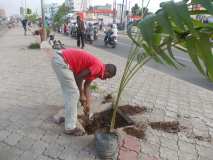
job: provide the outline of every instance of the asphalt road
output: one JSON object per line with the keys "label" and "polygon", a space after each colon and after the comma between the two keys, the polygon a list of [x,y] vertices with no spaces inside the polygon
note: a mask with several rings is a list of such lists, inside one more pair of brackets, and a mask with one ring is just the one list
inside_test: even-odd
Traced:
{"label": "asphalt road", "polygon": [[[179,61],[180,62],[185,65],[185,67],[178,70],[172,68],[161,64],[159,64],[153,61],[148,62],[146,65],[160,71],[171,75],[178,78],[189,82],[207,89],[213,91],[213,82],[210,82],[204,77],[199,73],[194,65],[191,61],[187,54],[178,50],[174,50],[175,56]],[[99,34],[98,40],[97,40],[92,44],[97,47],[104,49],[110,52],[118,55],[123,57],[127,57],[131,46],[131,40],[125,35],[119,35],[118,40],[118,45],[113,49],[109,47],[104,46],[104,40],[103,42],[104,36],[104,34],[100,33]]]}

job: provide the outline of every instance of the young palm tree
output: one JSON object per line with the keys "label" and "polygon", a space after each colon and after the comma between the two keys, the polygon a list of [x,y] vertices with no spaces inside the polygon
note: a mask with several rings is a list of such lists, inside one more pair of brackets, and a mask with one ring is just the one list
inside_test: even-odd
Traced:
{"label": "young palm tree", "polygon": [[[211,40],[209,40],[213,38],[213,24],[204,24],[201,22],[192,18],[192,15],[203,14],[208,14],[213,15],[213,0],[193,0],[189,2],[189,0],[183,0],[176,3],[172,1],[165,2],[160,4],[161,9],[160,9],[154,14],[146,17],[138,23],[132,25],[128,32],[128,36],[130,37],[134,44],[129,54],[127,61],[120,84],[117,95],[116,99],[113,105],[113,113],[110,130],[114,129],[116,113],[118,108],[119,101],[122,93],[124,89],[128,83],[137,72],[140,69],[150,60],[152,59],[159,63],[165,64],[177,68],[183,65],[177,61],[173,53],[172,48],[176,48],[188,54],[192,61],[200,72],[200,73],[206,77],[211,81],[213,81],[213,59],[212,46]],[[194,11],[191,9],[193,4],[200,4],[206,9],[201,11]]]}

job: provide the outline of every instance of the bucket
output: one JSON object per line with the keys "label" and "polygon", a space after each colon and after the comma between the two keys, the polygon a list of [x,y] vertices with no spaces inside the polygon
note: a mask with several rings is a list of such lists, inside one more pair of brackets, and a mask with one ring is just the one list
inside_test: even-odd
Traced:
{"label": "bucket", "polygon": [[96,152],[98,156],[102,159],[107,160],[116,160],[118,151],[118,138],[119,138],[117,134],[116,133],[106,132],[96,132],[95,137]]}

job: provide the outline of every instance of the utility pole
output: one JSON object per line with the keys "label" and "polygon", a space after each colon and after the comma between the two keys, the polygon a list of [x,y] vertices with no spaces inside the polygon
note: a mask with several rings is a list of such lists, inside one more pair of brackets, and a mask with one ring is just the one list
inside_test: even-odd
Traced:
{"label": "utility pole", "polygon": [[43,0],[41,0],[41,6],[42,20],[42,30],[41,41],[45,41],[46,40],[46,36],[45,23],[45,19],[44,8],[44,4]]}
{"label": "utility pole", "polygon": [[123,17],[124,13],[123,15],[124,11],[124,0],[123,0],[122,5],[121,18],[120,22],[121,24],[122,26],[123,24]]}
{"label": "utility pole", "polygon": [[125,26],[125,31],[127,31],[127,27],[128,23],[127,24],[128,17],[128,13],[127,4],[127,0],[125,2],[125,16],[124,14],[125,22],[124,20],[125,24],[124,22]]}
{"label": "utility pole", "polygon": [[144,0],[142,0],[142,10],[141,8],[142,15],[142,19],[144,16]]}
{"label": "utility pole", "polygon": [[27,13],[26,2],[26,0],[23,2],[25,2],[24,5],[24,15],[28,14]]}
{"label": "utility pole", "polygon": [[116,0],[114,0],[113,3],[113,23],[116,23]]}

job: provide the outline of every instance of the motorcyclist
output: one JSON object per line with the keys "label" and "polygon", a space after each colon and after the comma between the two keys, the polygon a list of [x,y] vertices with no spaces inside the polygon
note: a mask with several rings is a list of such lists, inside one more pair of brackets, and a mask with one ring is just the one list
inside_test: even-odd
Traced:
{"label": "motorcyclist", "polygon": [[106,35],[104,39],[105,41],[110,38],[112,37],[116,37],[117,39],[118,34],[117,25],[116,24],[112,24],[108,31],[107,30]]}

